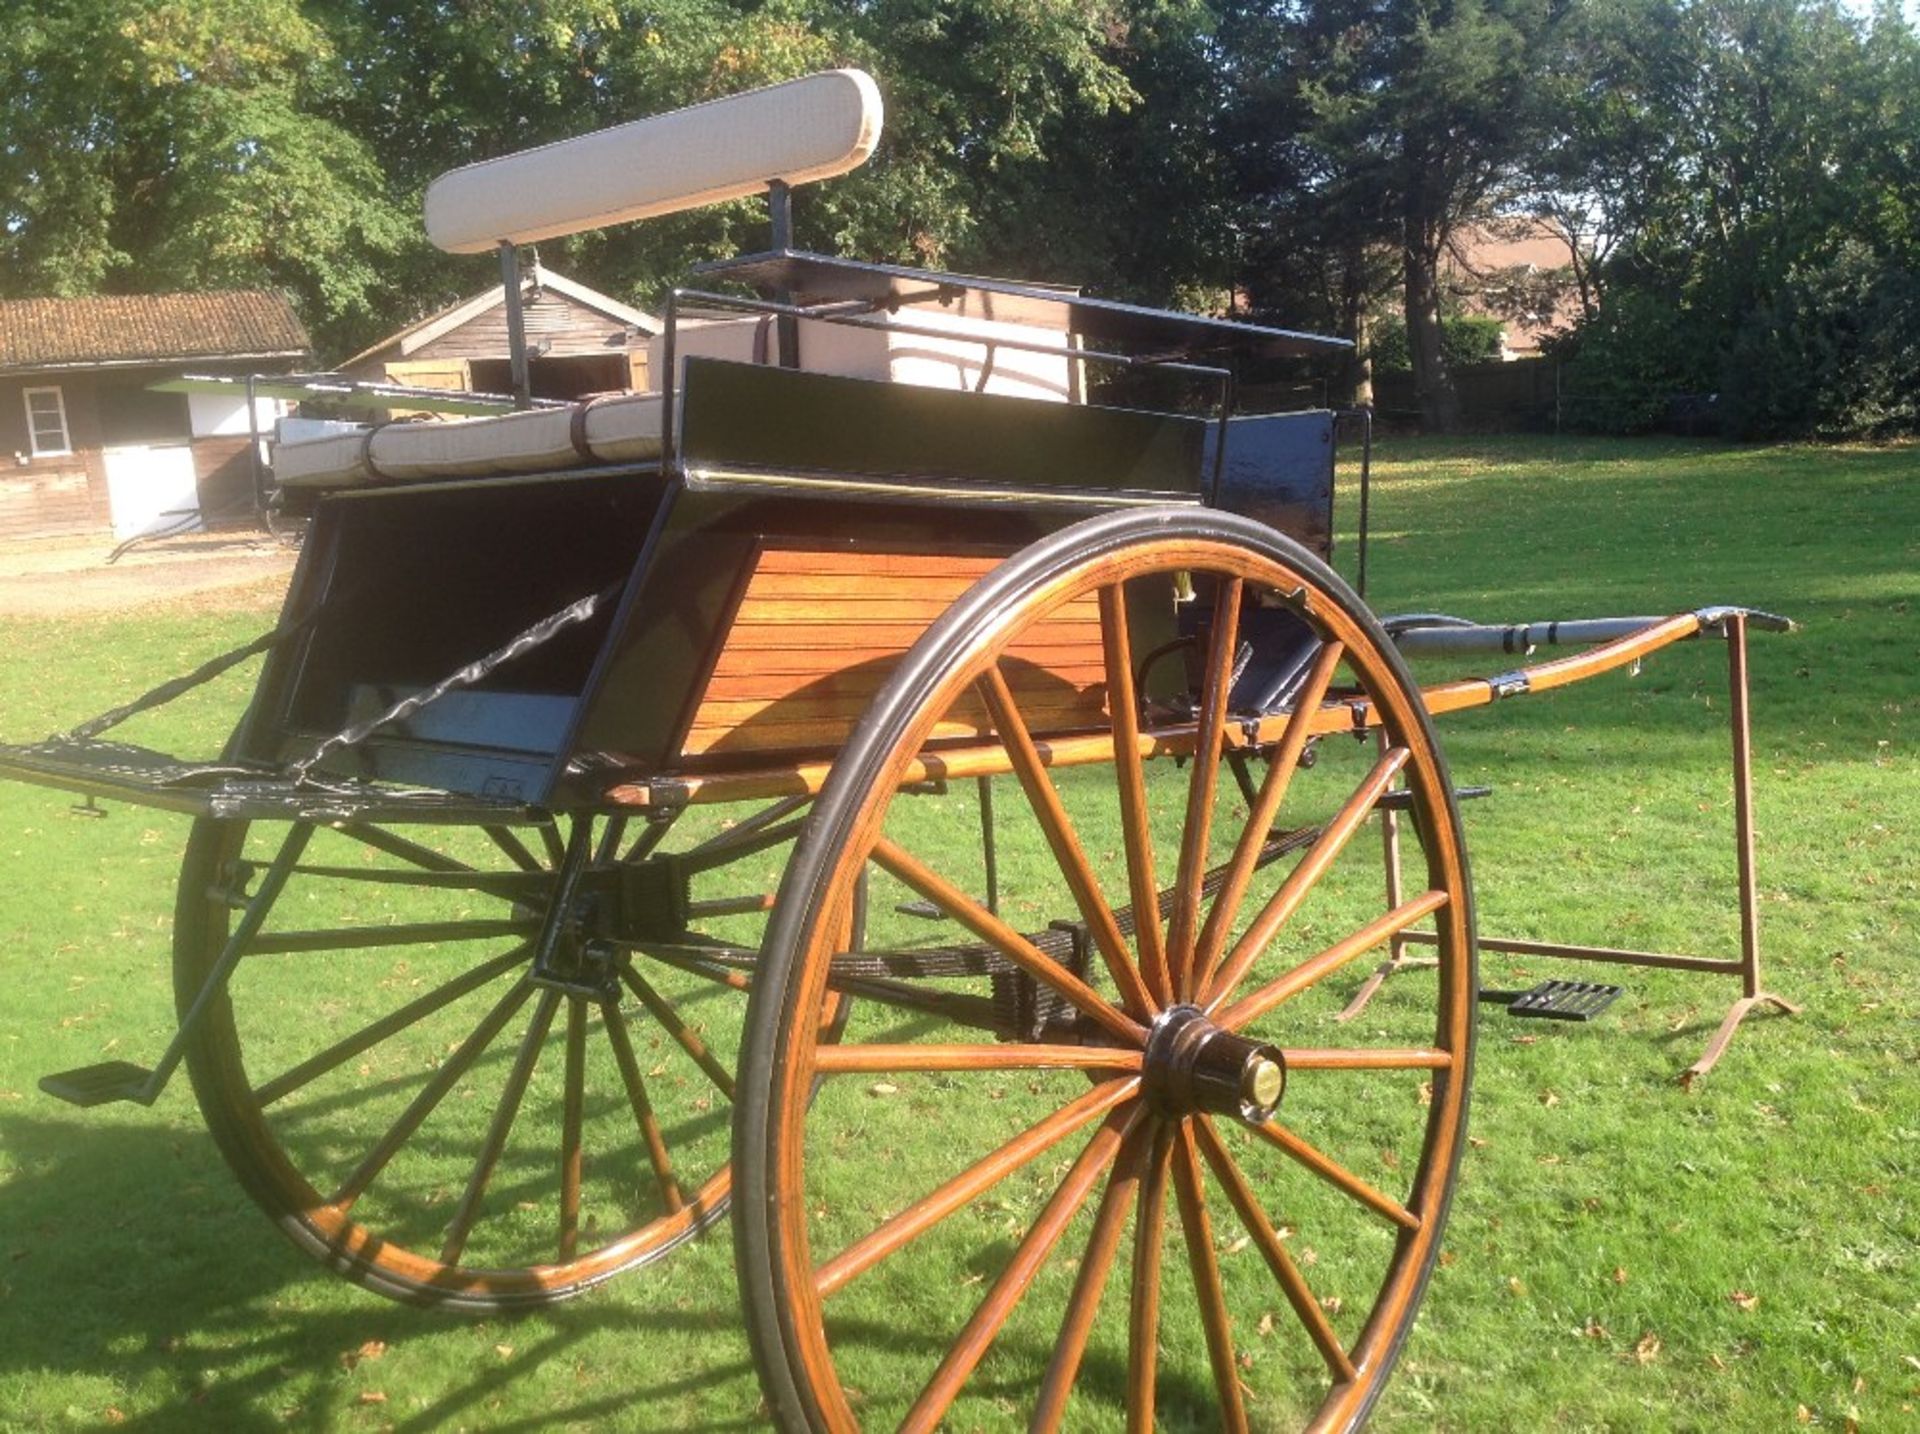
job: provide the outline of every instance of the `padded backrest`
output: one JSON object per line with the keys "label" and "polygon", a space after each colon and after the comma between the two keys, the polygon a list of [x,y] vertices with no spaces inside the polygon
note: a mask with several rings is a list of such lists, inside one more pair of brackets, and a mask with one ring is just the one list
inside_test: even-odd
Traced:
{"label": "padded backrest", "polygon": [[881,134],[884,107],[874,79],[858,69],[828,71],[449,171],[430,184],[425,201],[427,234],[436,246],[451,253],[480,253],[503,241],[526,243],[748,196],[778,179],[792,185],[832,177],[855,169],[869,157]]}

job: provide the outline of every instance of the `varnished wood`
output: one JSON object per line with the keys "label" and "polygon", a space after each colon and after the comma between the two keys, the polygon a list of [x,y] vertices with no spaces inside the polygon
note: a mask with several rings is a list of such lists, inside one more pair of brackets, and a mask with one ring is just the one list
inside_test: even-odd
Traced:
{"label": "varnished wood", "polygon": [[1073,1218],[1115,1157],[1125,1135],[1138,1118],[1138,1110],[1111,1115],[1086,1146],[1015,1251],[1009,1263],[969,1320],[900,1426],[904,1434],[931,1434],[1037,1275]]}
{"label": "varnished wood", "polygon": [[1167,937],[1168,957],[1174,990],[1181,1001],[1191,1001],[1196,991],[1194,961],[1203,874],[1207,868],[1224,728],[1236,651],[1243,581],[1235,577],[1220,584],[1215,594],[1211,638],[1203,675],[1195,751],[1190,764],[1187,802]]}
{"label": "varnished wood", "polygon": [[1224,885],[1216,895],[1198,943],[1194,964],[1193,991],[1208,991],[1247,888],[1299,764],[1309,734],[1313,713],[1319,708],[1345,648],[1339,642],[1323,645],[1299,694],[1277,749],[1272,753],[1265,778],[1235,850]]}
{"label": "varnished wood", "polygon": [[1139,1048],[1145,1045],[1146,1030],[987,909],[892,842],[881,837],[872,848],[872,860],[1000,952],[1041,983],[1048,986],[1128,1046]]}
{"label": "varnished wood", "polygon": [[1138,1072],[1144,1065],[1141,1050],[1091,1046],[1035,1045],[1004,1043],[980,1045],[928,1044],[869,1044],[822,1046],[815,1054],[815,1068],[823,1074],[928,1071],[981,1071],[1049,1069],[1083,1069],[1091,1071]]}
{"label": "varnished wood", "polygon": [[1433,1048],[1282,1048],[1287,1070],[1356,1070],[1375,1071],[1404,1069],[1447,1070],[1455,1064],[1450,1051]]}
{"label": "varnished wood", "polygon": [[731,1100],[735,1090],[734,1075],[711,1052],[669,1002],[643,977],[628,965],[620,968],[621,978],[658,1022],[707,1075],[710,1080]]}
{"label": "varnished wood", "polygon": [[1157,1002],[1163,1005],[1172,1001],[1172,986],[1162,923],[1157,919],[1159,896],[1151,824],[1141,758],[1138,698],[1134,681],[1132,642],[1124,587],[1109,584],[1099,590],[1105,669],[1112,726],[1113,753],[1129,879],[1129,894],[1136,917],[1136,939],[1144,982]]}
{"label": "varnished wood", "polygon": [[550,989],[542,995],[499,1098],[489,1130],[461,1198],[450,1221],[440,1256],[442,1262],[451,1266],[460,1262],[469,1236],[480,1215],[484,1195],[517,1118],[523,1096],[539,1058],[561,996]]}
{"label": "varnished wood", "polygon": [[1337,1381],[1350,1382],[1357,1372],[1345,1348],[1263,1209],[1247,1180],[1209,1120],[1203,1116],[1193,1121],[1192,1134],[1228,1199],[1274,1275],[1288,1301]]}
{"label": "varnished wood", "polygon": [[584,1154],[583,1147],[587,1005],[583,997],[568,997],[560,1168],[559,1258],[564,1262],[577,1257]]}
{"label": "varnished wood", "polygon": [[1154,1005],[1112,909],[1105,899],[1057,791],[1042,764],[1031,733],[1000,665],[994,664],[983,674],[980,691],[990,709],[993,723],[1038,820],[1062,876],[1130,1015],[1143,1019]]}
{"label": "varnished wood", "polygon": [[1221,1427],[1230,1434],[1245,1434],[1249,1427],[1234,1351],[1230,1318],[1215,1248],[1211,1220],[1205,1204],[1203,1175],[1194,1146],[1193,1122],[1183,1120],[1176,1128],[1172,1157],[1173,1180],[1202,1325],[1219,1400]]}
{"label": "varnished wood", "polygon": [[1143,1120],[1128,1133],[1101,1199],[1073,1287],[1067,1300],[1063,1321],[1047,1371],[1041,1381],[1029,1426],[1030,1434],[1051,1434],[1060,1429],[1091,1331],[1153,1143],[1153,1129]]}
{"label": "varnished wood", "polygon": [[1407,1229],[1419,1229],[1421,1221],[1418,1216],[1316,1148],[1293,1131],[1276,1120],[1269,1120],[1262,1124],[1250,1127],[1257,1135],[1276,1147],[1302,1166],[1390,1221]]}
{"label": "varnished wood", "polygon": [[1238,1030],[1406,928],[1444,906],[1449,898],[1445,891],[1428,891],[1375,919],[1356,932],[1309,958],[1282,976],[1238,1000],[1215,1018],[1229,1030]]}
{"label": "varnished wood", "polygon": [[1365,779],[1322,830],[1321,835],[1250,924],[1225,961],[1200,1002],[1210,1012],[1216,1010],[1246,974],[1367,819],[1409,755],[1402,747],[1386,752]]}
{"label": "varnished wood", "polygon": [[673,1167],[666,1143],[646,1088],[624,1019],[613,1001],[602,1004],[603,1024],[621,1076],[624,1089],[665,1207],[670,1213],[680,1211],[686,1202]]}
{"label": "varnished wood", "polygon": [[1161,1269],[1165,1221],[1165,1205],[1174,1138],[1172,1125],[1161,1123],[1153,1127],[1153,1140],[1139,1189],[1130,1290],[1127,1384],[1127,1422],[1129,1434],[1151,1434],[1155,1421],[1161,1293]]}
{"label": "varnished wood", "polygon": [[813,1281],[820,1296],[829,1296],[875,1264],[893,1254],[993,1186],[1075,1132],[1130,1099],[1138,1090],[1137,1079],[1120,1079],[1099,1085],[1024,1131],[902,1211],[819,1267]]}
{"label": "varnished wood", "polygon": [[534,988],[523,979],[506,992],[462,1043],[457,1047],[327,1202],[331,1209],[342,1215],[350,1209],[501,1030],[532,994]]}

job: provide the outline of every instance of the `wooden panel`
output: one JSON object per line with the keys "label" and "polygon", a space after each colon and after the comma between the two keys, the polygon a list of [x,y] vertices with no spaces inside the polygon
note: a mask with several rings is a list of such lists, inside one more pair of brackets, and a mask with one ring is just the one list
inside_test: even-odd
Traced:
{"label": "wooden panel", "polygon": [[[682,747],[686,757],[702,757],[835,747],[842,744],[908,646],[1001,558],[982,555],[903,554],[781,547],[764,550],[755,561],[717,662],[706,683]],[[1072,602],[1030,630],[1002,659],[1025,716],[1036,732],[1057,732],[1105,725],[1105,680],[1097,602],[1090,597]],[[983,708],[971,697],[935,728],[935,739],[978,738],[991,730]]]}
{"label": "wooden panel", "polygon": [[0,473],[0,541],[100,532],[106,526],[94,510],[87,469],[81,466],[58,468],[41,467],[17,473]]}

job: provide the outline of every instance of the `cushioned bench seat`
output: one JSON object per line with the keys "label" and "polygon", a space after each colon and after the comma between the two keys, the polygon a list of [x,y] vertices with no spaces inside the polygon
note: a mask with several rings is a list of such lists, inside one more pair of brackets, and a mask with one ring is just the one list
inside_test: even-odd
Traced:
{"label": "cushioned bench seat", "polygon": [[476,419],[393,423],[362,431],[278,444],[272,454],[276,481],[287,488],[350,487],[382,482],[401,482],[543,472],[598,463],[649,461],[660,456],[662,394],[647,393],[604,397],[561,408],[539,409]]}
{"label": "cushioned bench seat", "polygon": [[[649,461],[661,455],[661,393],[602,396],[573,406],[454,421],[407,422],[277,445],[272,459],[276,480],[287,488],[329,488],[543,472],[598,463]],[[922,332],[799,321],[797,365],[806,372],[1057,402],[1078,402],[1082,396],[1079,364],[1059,331],[1009,323],[981,316],[915,308],[900,318]],[[681,367],[689,356],[764,365],[773,360],[773,320],[763,316],[682,315],[676,327],[675,356]],[[658,334],[650,340],[650,373],[667,372],[666,339]],[[1005,346],[1011,343],[1042,345],[1045,352]]]}

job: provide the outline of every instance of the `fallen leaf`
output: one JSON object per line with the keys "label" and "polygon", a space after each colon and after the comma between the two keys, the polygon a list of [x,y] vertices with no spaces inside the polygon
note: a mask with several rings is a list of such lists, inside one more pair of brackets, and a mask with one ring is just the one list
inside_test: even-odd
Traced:
{"label": "fallen leaf", "polygon": [[1528,1046],[1537,1043],[1539,1037],[1531,1035],[1517,1035],[1510,1038],[1510,1043],[1517,1045]]}
{"label": "fallen leaf", "polygon": [[1477,1149],[1481,1149],[1486,1148],[1489,1142],[1483,1138],[1475,1136],[1469,1136],[1468,1141],[1469,1145]]}
{"label": "fallen leaf", "polygon": [[1443,1249],[1440,1253],[1438,1259],[1440,1266],[1445,1267],[1453,1265],[1457,1259],[1457,1254],[1449,1249]]}
{"label": "fallen leaf", "polygon": [[496,1344],[494,1348],[497,1356],[503,1359],[511,1357],[514,1352],[514,1348],[512,1345],[504,1344]]}
{"label": "fallen leaf", "polygon": [[383,1391],[369,1390],[360,1392],[357,1402],[363,1405],[380,1405],[387,1403],[387,1396]]}
{"label": "fallen leaf", "polygon": [[1427,1107],[1431,1105],[1434,1092],[1432,1082],[1421,1082],[1418,1091],[1418,1102],[1420,1106]]}
{"label": "fallen leaf", "polygon": [[1813,1418],[1812,1412],[1805,1404],[1796,1405],[1795,1418],[1797,1422],[1803,1425],[1810,1424]]}
{"label": "fallen leaf", "polygon": [[1539,1098],[1541,1104],[1550,1109],[1560,1104],[1560,1098],[1553,1092],[1549,1090],[1540,1093]]}
{"label": "fallen leaf", "polygon": [[1319,1303],[1323,1310],[1330,1315],[1338,1315],[1343,1307],[1344,1301],[1340,1296],[1327,1296],[1320,1299]]}
{"label": "fallen leaf", "polygon": [[1758,1296],[1742,1289],[1736,1289],[1728,1294],[1727,1299],[1744,1312],[1749,1312],[1757,1308],[1760,1301]]}
{"label": "fallen leaf", "polygon": [[1710,1363],[1716,1370],[1725,1371],[1727,1367],[1724,1361],[1716,1354],[1710,1353],[1708,1357]]}
{"label": "fallen leaf", "polygon": [[1239,1253],[1248,1247],[1251,1242],[1251,1236],[1243,1235],[1230,1242],[1221,1253],[1229,1256]]}
{"label": "fallen leaf", "polygon": [[377,1340],[368,1340],[361,1345],[358,1352],[363,1359],[370,1360],[379,1360],[387,1351],[387,1347],[383,1341]]}
{"label": "fallen leaf", "polygon": [[1596,1340],[1605,1340],[1610,1338],[1609,1331],[1593,1317],[1589,1316],[1580,1332],[1584,1337]]}
{"label": "fallen leaf", "polygon": [[1616,1267],[1612,1275],[1612,1281],[1617,1285],[1625,1285],[1628,1280],[1628,1274],[1624,1267]]}
{"label": "fallen leaf", "polygon": [[111,1424],[118,1424],[124,1422],[126,1414],[116,1406],[108,1406],[104,1412],[104,1419]]}
{"label": "fallen leaf", "polygon": [[875,1083],[869,1087],[869,1094],[876,1096],[890,1096],[898,1093],[899,1087],[893,1083],[883,1081]]}
{"label": "fallen leaf", "polygon": [[1269,1312],[1262,1315],[1257,1327],[1257,1333],[1263,1337],[1271,1336],[1274,1326],[1273,1315]]}
{"label": "fallen leaf", "polygon": [[1523,1297],[1526,1293],[1526,1288],[1523,1282],[1517,1277],[1508,1277],[1507,1286],[1510,1294],[1515,1297]]}
{"label": "fallen leaf", "polygon": [[1650,1331],[1643,1334],[1635,1346],[1632,1357],[1642,1365],[1652,1363],[1658,1356],[1663,1345],[1658,1335]]}

